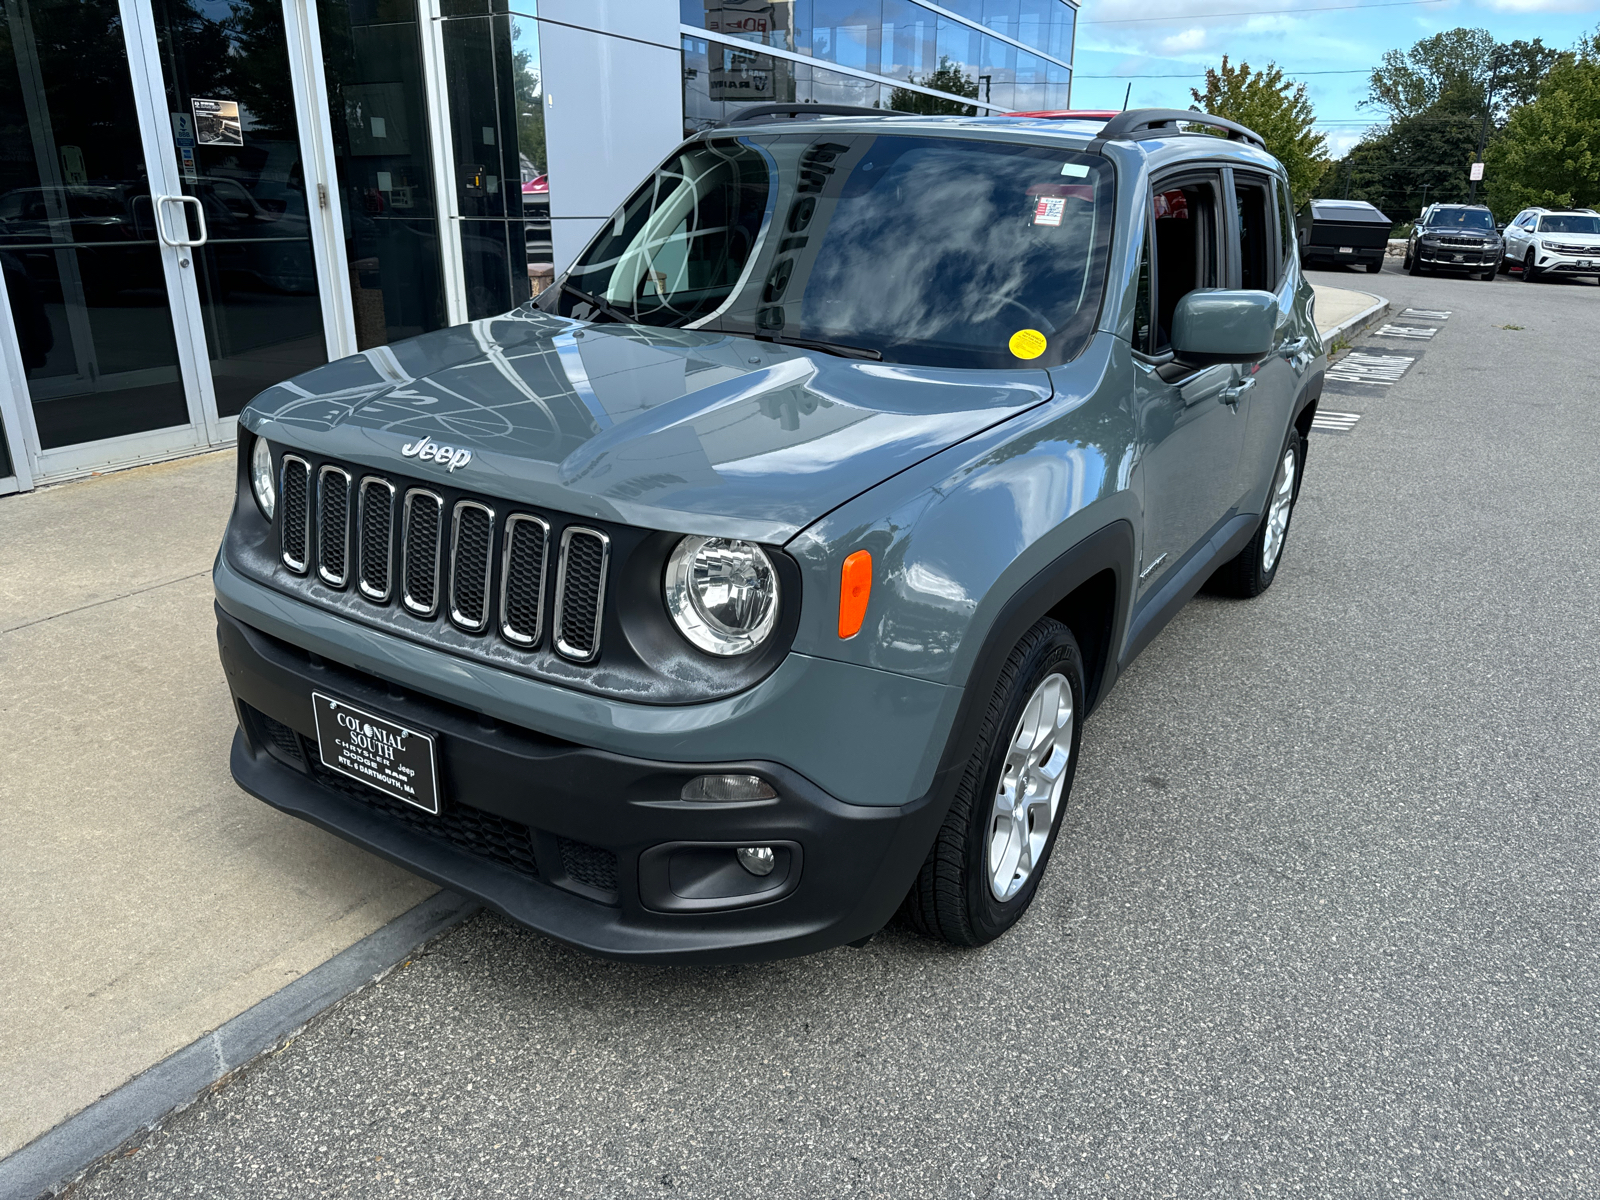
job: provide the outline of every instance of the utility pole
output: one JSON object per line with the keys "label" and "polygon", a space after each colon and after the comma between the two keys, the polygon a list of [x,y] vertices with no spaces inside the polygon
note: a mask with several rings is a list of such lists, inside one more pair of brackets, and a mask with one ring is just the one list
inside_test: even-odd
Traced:
{"label": "utility pole", "polygon": [[1346,179],[1343,196],[1348,201],[1351,183],[1351,176],[1353,168],[1352,153],[1347,152],[1346,159],[1347,166]]}
{"label": "utility pole", "polygon": [[[1501,48],[1497,45],[1491,56],[1492,73],[1486,100],[1485,111],[1482,122],[1474,162],[1482,162],[1486,141],[1487,129],[1492,112],[1493,98],[1498,78],[1498,69],[1501,62]],[[1469,179],[1469,191],[1467,203],[1472,204],[1475,200],[1477,179]]]}

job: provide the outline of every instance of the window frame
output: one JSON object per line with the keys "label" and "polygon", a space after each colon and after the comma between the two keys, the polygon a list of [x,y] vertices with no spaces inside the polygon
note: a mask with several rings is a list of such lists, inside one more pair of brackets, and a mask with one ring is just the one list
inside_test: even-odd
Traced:
{"label": "window frame", "polygon": [[[1221,164],[1185,164],[1165,174],[1151,178],[1144,190],[1144,250],[1150,258],[1150,325],[1153,338],[1159,329],[1160,296],[1159,279],[1159,260],[1155,234],[1154,198],[1157,193],[1200,183],[1213,187],[1216,202],[1212,214],[1212,236],[1218,282],[1210,286],[1218,289],[1225,288],[1235,269],[1231,260],[1230,240],[1226,233],[1223,208],[1231,196],[1231,184],[1222,178],[1229,168]],[[1140,361],[1161,366],[1170,365],[1175,359],[1169,340],[1165,347],[1143,350],[1133,346],[1133,352]],[[1196,368],[1183,373],[1186,378],[1206,368]],[[1137,267],[1134,273],[1134,287],[1138,286]]]}

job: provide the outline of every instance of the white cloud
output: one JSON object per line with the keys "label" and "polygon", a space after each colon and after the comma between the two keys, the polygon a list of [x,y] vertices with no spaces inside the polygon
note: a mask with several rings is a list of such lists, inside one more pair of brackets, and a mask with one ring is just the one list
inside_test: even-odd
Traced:
{"label": "white cloud", "polygon": [[1205,48],[1208,39],[1206,31],[1198,27],[1194,27],[1176,34],[1170,35],[1157,44],[1157,52],[1164,55],[1176,55],[1193,52]]}

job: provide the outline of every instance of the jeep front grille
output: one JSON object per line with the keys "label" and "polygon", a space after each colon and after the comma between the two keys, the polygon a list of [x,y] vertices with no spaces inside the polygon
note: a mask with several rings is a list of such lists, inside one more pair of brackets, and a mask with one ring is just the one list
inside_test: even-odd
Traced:
{"label": "jeep front grille", "polygon": [[547,522],[537,517],[520,514],[508,518],[505,527],[501,592],[501,635],[516,646],[529,647],[537,645],[541,633],[549,528]]}
{"label": "jeep front grille", "polygon": [[443,501],[440,496],[424,489],[411,489],[405,495],[402,558],[402,601],[407,609],[417,615],[431,618],[437,614],[438,607]]}
{"label": "jeep front grille", "polygon": [[311,558],[310,533],[310,464],[304,459],[291,455],[285,455],[282,462],[280,482],[281,509],[280,522],[280,540],[282,561],[292,572],[305,575]]}
{"label": "jeep front grille", "polygon": [[598,654],[605,582],[609,556],[609,538],[593,529],[570,527],[563,532],[558,570],[554,637],[556,647],[563,655],[578,661],[590,661]]}
{"label": "jeep front grille", "polygon": [[396,490],[392,484],[380,477],[368,476],[362,479],[358,495],[359,589],[366,598],[378,603],[387,603],[391,597],[393,572],[393,513]]}
{"label": "jeep front grille", "polygon": [[318,575],[326,584],[342,589],[348,581],[349,538],[349,499],[351,476],[340,467],[323,466],[318,473]]}
{"label": "jeep front grille", "polygon": [[283,455],[278,532],[283,566],[322,587],[345,590],[369,604],[386,607],[397,602],[402,611],[423,622],[447,622],[470,634],[487,634],[520,651],[534,651],[546,642],[564,659],[585,664],[597,662],[601,650],[611,549],[610,535],[589,525],[559,523],[565,518],[514,511],[501,516],[500,501],[447,497],[434,490],[328,463],[317,466],[296,454]]}
{"label": "jeep front grille", "polygon": [[490,616],[490,594],[494,524],[494,510],[476,501],[460,501],[455,505],[450,552],[451,619],[460,627],[470,632],[481,632],[487,627]]}

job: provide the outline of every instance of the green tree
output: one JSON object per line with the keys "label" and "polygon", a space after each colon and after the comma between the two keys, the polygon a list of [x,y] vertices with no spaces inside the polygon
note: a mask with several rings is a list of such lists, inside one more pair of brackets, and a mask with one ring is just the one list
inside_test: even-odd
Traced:
{"label": "green tree", "polygon": [[[962,104],[957,100],[931,96],[906,88],[894,88],[891,93],[889,108],[898,112],[926,115],[977,115],[977,106]],[[907,78],[909,83],[957,96],[977,98],[979,89],[977,80],[967,78],[962,71],[947,55],[940,59],[938,67],[919,81],[914,75]]]}
{"label": "green tree", "polygon": [[1600,202],[1600,36],[1582,43],[1579,52],[1564,55],[1546,77],[1534,101],[1513,111],[1503,131],[1487,149],[1485,181],[1487,199],[1498,217],[1506,219],[1530,205],[1590,207]]}
{"label": "green tree", "polygon": [[1389,50],[1383,56],[1381,64],[1370,73],[1368,97],[1360,103],[1383,110],[1393,119],[1422,115],[1448,92],[1486,94],[1496,42],[1489,30],[1455,28],[1418,41],[1407,51]]}
{"label": "green tree", "polygon": [[1234,68],[1225,54],[1218,70],[1207,68],[1205,90],[1190,88],[1196,110],[1233,120],[1261,134],[1268,150],[1286,167],[1296,205],[1311,195],[1321,176],[1326,162],[1326,138],[1314,132],[1314,113],[1306,94],[1306,85],[1285,78],[1282,70],[1272,62],[1263,70],[1254,70],[1244,61]]}

